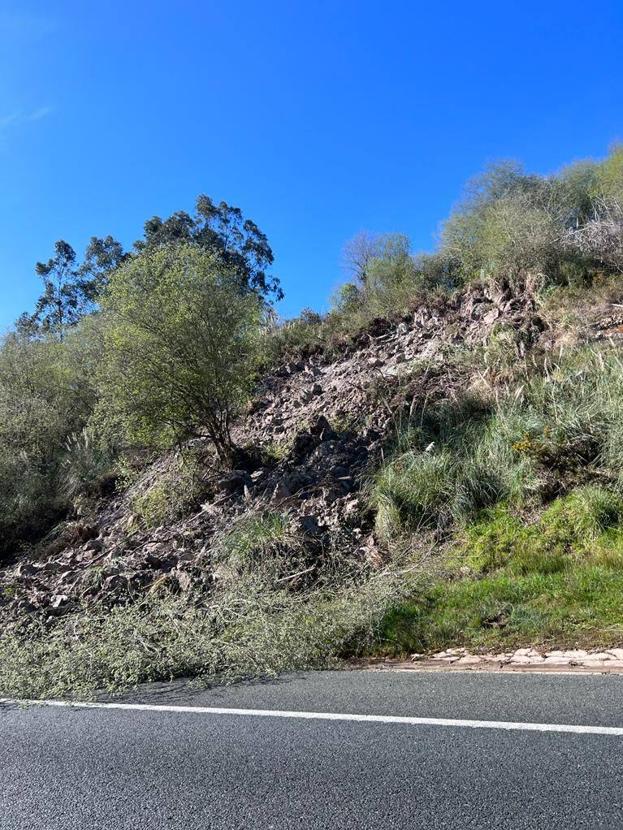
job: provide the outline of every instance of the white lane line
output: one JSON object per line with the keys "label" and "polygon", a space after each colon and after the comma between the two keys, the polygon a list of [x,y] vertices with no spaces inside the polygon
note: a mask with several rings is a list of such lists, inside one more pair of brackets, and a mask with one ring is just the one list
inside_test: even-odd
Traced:
{"label": "white lane line", "polygon": [[0,704],[15,704],[25,706],[35,706],[136,711],[253,717],[302,719],[307,720],[340,721],[410,725],[415,726],[462,727],[480,729],[604,735],[623,737],[623,727],[497,721],[361,714],[275,710],[246,709],[173,705],[159,705],[132,703],[98,702],[82,702],[51,700],[25,700],[0,698]]}

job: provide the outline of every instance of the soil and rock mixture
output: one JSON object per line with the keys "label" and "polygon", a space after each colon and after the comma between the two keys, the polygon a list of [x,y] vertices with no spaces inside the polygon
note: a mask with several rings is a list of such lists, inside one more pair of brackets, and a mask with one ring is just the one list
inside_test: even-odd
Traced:
{"label": "soil and rock mixture", "polygon": [[48,538],[30,550],[19,552],[0,571],[0,616],[6,624],[33,617],[49,622],[95,603],[109,605],[133,600],[164,587],[181,593],[209,592],[219,580],[230,578],[214,553],[220,538],[245,517],[273,511],[286,515],[293,534],[306,555],[300,571],[284,575],[293,589],[314,578],[315,560],[337,550],[373,568],[381,566],[385,553],[373,533],[373,518],[366,496],[365,482],[388,448],[398,419],[418,407],[460,395],[482,371],[471,362],[447,361],[448,351],[462,349],[471,352],[485,345],[496,326],[512,330],[518,355],[530,349],[551,347],[553,340],[530,291],[512,292],[509,287],[473,285],[461,293],[421,305],[399,321],[375,320],[334,355],[319,351],[283,365],[263,380],[258,394],[233,431],[237,445],[254,449],[237,470],[219,471],[208,445],[196,440],[192,449],[202,458],[201,491],[181,517],[151,528],[135,514],[136,499],[178,463],[173,452],[150,464],[133,484],[61,523]]}

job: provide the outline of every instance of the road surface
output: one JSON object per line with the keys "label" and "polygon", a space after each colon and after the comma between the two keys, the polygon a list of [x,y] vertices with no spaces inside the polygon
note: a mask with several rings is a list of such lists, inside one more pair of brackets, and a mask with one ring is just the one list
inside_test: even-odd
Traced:
{"label": "road surface", "polygon": [[4,830],[238,830],[428,828],[531,828],[623,828],[623,676],[465,673],[403,673],[363,671],[291,675],[275,681],[197,692],[182,684],[151,687],[121,700],[122,707],[73,708],[47,705],[20,706],[10,702],[0,703],[0,827]]}

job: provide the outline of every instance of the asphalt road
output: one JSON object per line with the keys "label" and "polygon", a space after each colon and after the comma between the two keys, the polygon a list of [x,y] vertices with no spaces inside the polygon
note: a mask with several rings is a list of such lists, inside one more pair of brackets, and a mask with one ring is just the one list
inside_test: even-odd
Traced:
{"label": "asphalt road", "polygon": [[[346,672],[288,676],[277,681],[197,692],[181,684],[150,688],[123,700],[126,705],[143,704],[148,709],[76,708],[0,704],[0,829],[6,830],[138,830],[142,828],[280,830],[287,828],[458,828],[565,828],[623,828],[623,729],[623,677],[454,673]],[[280,714],[257,715],[162,709],[181,706],[203,709],[266,710]],[[440,723],[347,719],[349,714],[444,720]],[[601,735],[582,732],[583,725],[606,729]],[[311,718],[291,717],[287,712],[314,713]],[[548,724],[553,731],[534,731],[534,724]],[[577,731],[555,731],[560,723]],[[486,721],[477,728],[463,722]],[[460,720],[463,725],[449,725],[447,719]],[[520,725],[511,730],[503,727],[508,722]],[[341,717],[327,720],[327,712]]]}

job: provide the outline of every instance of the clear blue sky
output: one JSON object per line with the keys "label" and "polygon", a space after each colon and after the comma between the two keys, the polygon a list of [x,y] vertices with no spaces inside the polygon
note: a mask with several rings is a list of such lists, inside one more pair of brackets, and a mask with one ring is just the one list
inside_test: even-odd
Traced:
{"label": "clear blue sky", "polygon": [[90,236],[112,234],[127,245],[139,236],[145,218],[191,208],[199,192],[238,205],[268,233],[287,298],[280,311],[289,316],[305,305],[322,308],[340,279],[340,252],[344,241],[360,230],[406,232],[417,248],[431,248],[438,224],[458,195],[465,179],[495,158],[521,158],[532,171],[549,172],[578,157],[603,155],[611,142],[623,137],[623,1],[508,0],[493,2],[371,2],[367,0],[164,1],[0,0],[0,331],[34,302],[39,286],[32,264],[50,256],[55,239],[64,238],[81,251]]}

